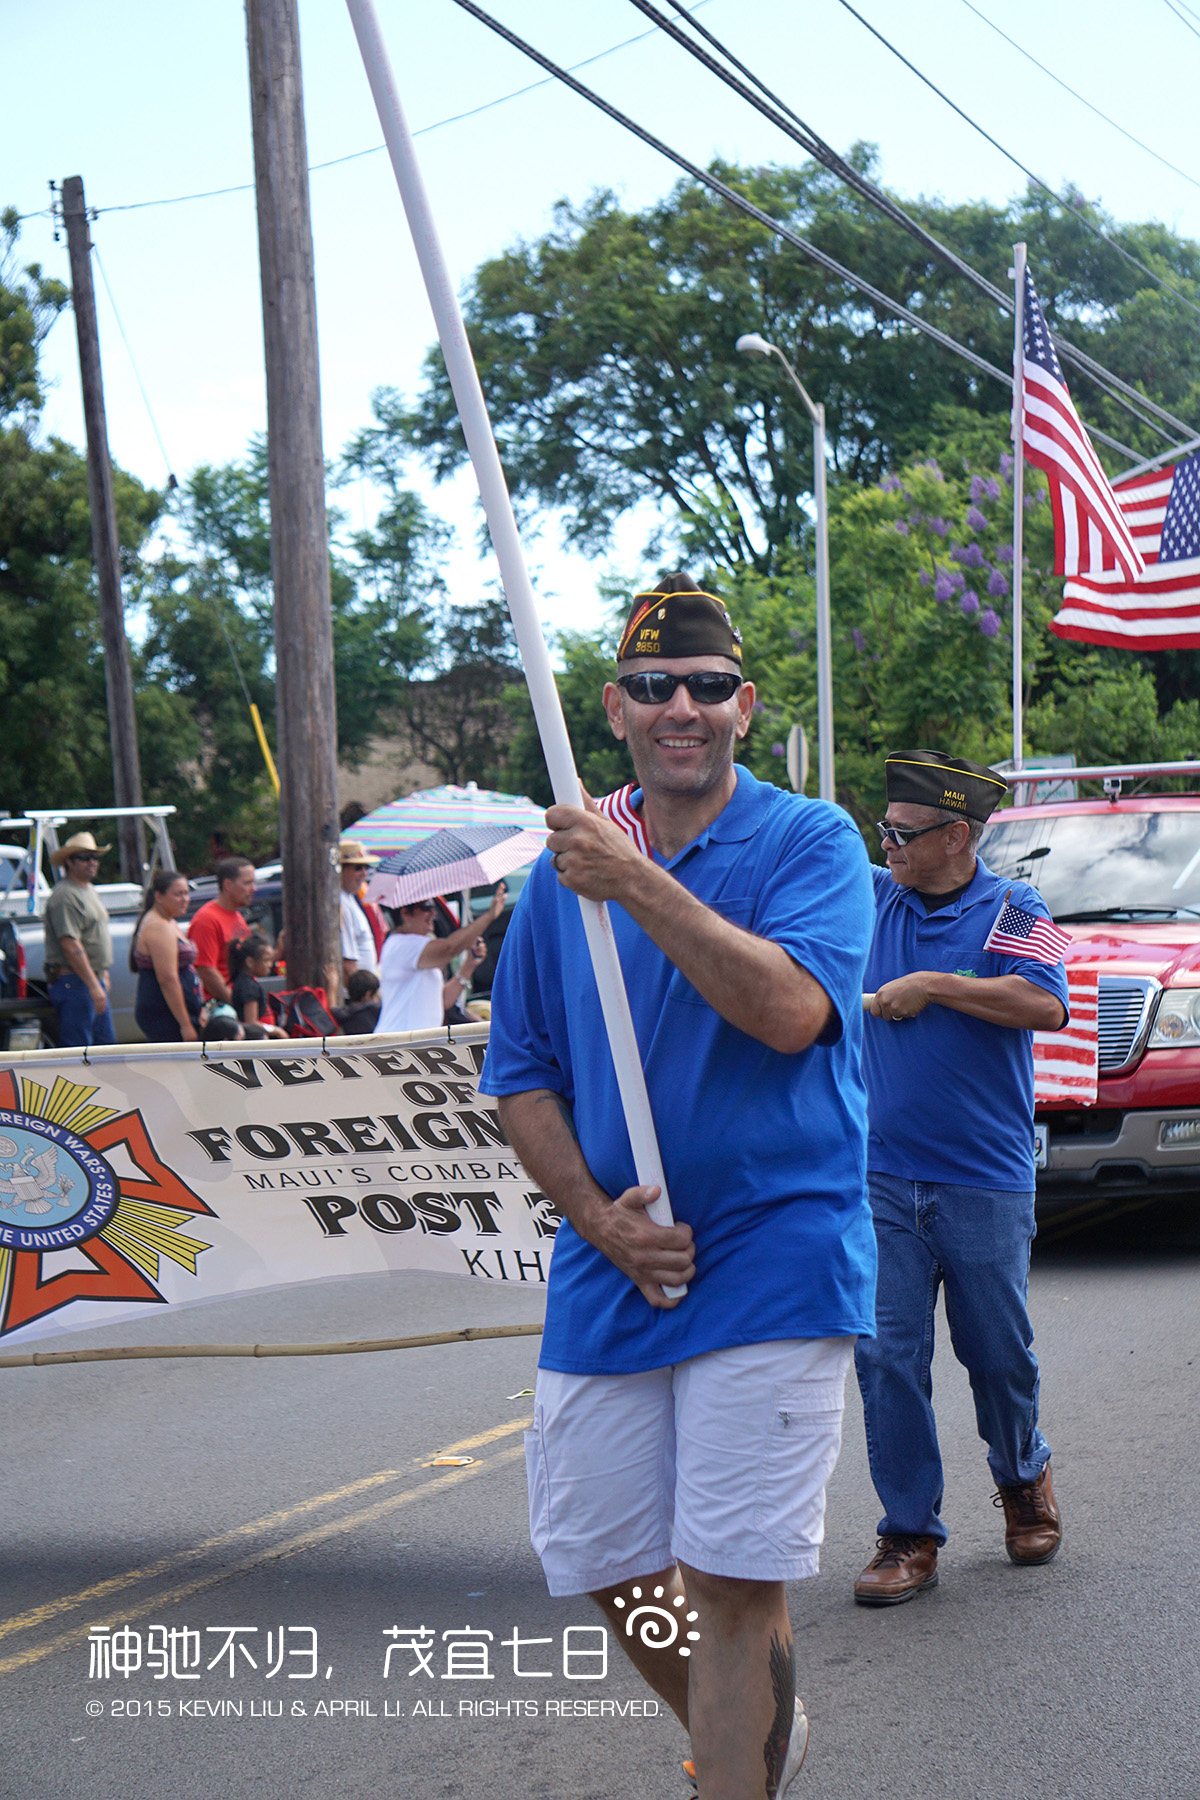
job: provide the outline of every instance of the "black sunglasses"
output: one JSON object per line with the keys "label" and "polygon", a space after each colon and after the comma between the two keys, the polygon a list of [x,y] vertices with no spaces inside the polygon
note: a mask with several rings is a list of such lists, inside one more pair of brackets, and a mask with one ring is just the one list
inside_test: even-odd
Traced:
{"label": "black sunglasses", "polygon": [[958,820],[947,820],[928,827],[918,828],[908,828],[894,825],[884,820],[875,822],[882,843],[891,838],[901,849],[920,836],[946,828],[946,826],[959,822]]}
{"label": "black sunglasses", "polygon": [[93,862],[98,864],[101,859],[101,853],[73,853],[70,860],[77,862]]}
{"label": "black sunglasses", "polygon": [[717,705],[728,701],[743,684],[743,679],[735,674],[717,671],[702,671],[683,675],[657,671],[619,676],[616,684],[625,690],[631,699],[640,704],[662,705],[670,701],[680,683],[685,685],[691,698],[701,705]]}

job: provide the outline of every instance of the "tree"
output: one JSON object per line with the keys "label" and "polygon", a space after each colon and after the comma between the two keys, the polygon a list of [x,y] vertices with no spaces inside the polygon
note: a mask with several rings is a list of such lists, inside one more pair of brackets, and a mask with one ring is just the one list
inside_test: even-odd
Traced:
{"label": "tree", "polygon": [[416,751],[449,782],[464,785],[472,780],[485,787],[497,787],[515,713],[529,712],[524,686],[515,687],[521,672],[507,607],[502,597],[491,597],[473,606],[438,606],[432,624],[422,678],[409,680],[395,710]]}
{"label": "tree", "polygon": [[[0,711],[6,723],[0,738],[0,805],[16,814],[28,806],[112,804],[112,787],[103,662],[94,586],[86,461],[81,453],[59,439],[41,440],[36,419],[45,398],[37,365],[39,344],[69,299],[65,287],[44,277],[37,264],[17,268],[18,221],[11,210],[0,216]],[[124,574],[133,575],[141,549],[161,509],[161,496],[114,468],[114,489]]]}
{"label": "tree", "polygon": [[[928,444],[939,404],[998,419],[1009,411],[1009,390],[909,329],[697,184],[683,180],[664,201],[631,215],[602,191],[580,206],[560,203],[551,232],[480,266],[469,285],[463,309],[510,482],[519,506],[561,510],[568,538],[583,548],[603,549],[617,517],[643,499],[661,504],[667,537],[718,567],[774,573],[806,538],[812,474],[808,420],[776,368],[735,354],[736,337],[755,328],[785,349],[825,408],[836,481],[869,484]],[[1052,325],[1186,419],[1200,417],[1200,353],[1193,314],[1156,288],[1085,227],[1105,217],[1075,194],[1063,208],[1035,191],[1009,208],[921,201],[908,206],[919,220],[1005,290],[1013,240],[1028,239],[1031,269]],[[817,165],[749,171],[717,164],[720,177],[832,255],[1000,367],[1011,366],[1011,321],[987,298]],[[461,465],[466,453],[439,351],[427,359],[425,389],[413,409],[385,390],[376,408],[393,446],[422,450],[440,477]],[[1135,254],[1200,300],[1200,247],[1152,224],[1123,228],[1122,239]],[[1079,377],[1079,397],[1086,415],[1146,455],[1162,442]],[[873,169],[874,153],[860,144],[850,155],[859,168]]]}
{"label": "tree", "polygon": [[[438,561],[449,530],[431,515],[418,498],[392,482],[375,526],[350,535],[347,549],[336,542],[346,519],[330,507],[331,583],[339,755],[351,764],[362,758],[387,713],[401,700],[409,674],[427,654],[430,598],[442,589]],[[193,553],[190,566],[201,588],[228,596],[254,623],[254,631],[270,661],[272,634],[269,498],[265,439],[255,438],[242,462],[198,468],[183,488],[179,516]],[[359,439],[348,452],[342,480],[359,468]],[[262,708],[273,715],[273,696]]]}
{"label": "tree", "polygon": [[[588,792],[598,797],[631,780],[632,772],[626,748],[613,738],[600,698],[604,684],[616,675],[613,659],[617,636],[617,627],[608,633],[559,632],[557,646],[561,667],[556,680],[580,778]],[[554,798],[525,687],[510,690],[508,704],[518,721],[503,764],[504,786],[510,791],[524,794],[549,807]]]}
{"label": "tree", "polygon": [[[904,745],[936,747],[992,764],[1011,756],[1012,461],[1001,432],[944,411],[937,455],[907,463],[871,487],[838,491],[830,519],[837,793],[868,831],[881,805],[881,763],[887,751]],[[1048,628],[1061,602],[1061,580],[1053,575],[1053,528],[1044,480],[1026,471],[1023,665],[1026,741],[1035,754],[1073,751],[1083,763],[1192,756],[1200,745],[1200,703],[1177,700],[1161,718],[1151,671],[1139,657],[1058,639]],[[812,581],[802,567],[767,579],[747,572],[733,582],[729,600],[746,636],[747,669],[758,681],[760,707],[745,755],[756,772],[783,785],[782,740],[797,719],[815,736],[815,623]]]}
{"label": "tree", "polygon": [[[873,851],[877,846],[871,826],[882,807],[882,763],[887,751],[905,746],[937,748],[993,764],[1011,755],[1012,462],[1001,431],[980,416],[943,407],[935,421],[937,454],[911,460],[870,486],[842,485],[832,498],[830,533],[837,797],[856,816]],[[1058,639],[1048,628],[1061,599],[1061,580],[1053,576],[1053,529],[1043,479],[1027,476],[1023,662],[1027,744],[1037,753],[1074,752],[1081,763],[1194,757],[1200,749],[1200,701],[1180,698],[1161,710],[1147,659]],[[816,740],[815,593],[802,553],[796,551],[773,572],[703,570],[700,581],[723,596],[743,634],[746,675],[757,685],[753,728],[736,752],[759,777],[787,786],[783,749],[790,726],[799,721]],[[597,795],[631,779],[627,756],[609,733],[600,702],[619,627],[605,634],[561,636],[559,690],[584,782]],[[547,800],[549,792],[532,728],[523,726],[515,736],[507,772],[509,783]]]}

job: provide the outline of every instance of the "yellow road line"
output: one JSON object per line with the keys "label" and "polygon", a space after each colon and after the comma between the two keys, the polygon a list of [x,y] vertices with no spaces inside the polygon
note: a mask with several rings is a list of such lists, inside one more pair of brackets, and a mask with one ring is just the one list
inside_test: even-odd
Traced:
{"label": "yellow road line", "polygon": [[[347,1499],[373,1487],[407,1478],[405,1469],[382,1471],[230,1529],[191,1548],[165,1556],[145,1566],[116,1575],[0,1622],[0,1638],[39,1626],[66,1611],[107,1598],[110,1594],[155,1578],[244,1539],[276,1529],[305,1514]],[[458,1443],[413,1460],[420,1464],[437,1455],[454,1454],[477,1448],[528,1426],[531,1419],[525,1417],[500,1424]]]}
{"label": "yellow road line", "polygon": [[508,1421],[488,1429],[476,1435],[414,1459],[420,1465],[424,1465],[434,1456],[456,1454],[486,1445],[517,1430],[524,1430],[532,1425],[532,1419],[529,1415],[519,1419]]}
{"label": "yellow road line", "polygon": [[71,1629],[49,1641],[0,1660],[0,1676],[17,1671],[86,1640],[93,1628],[107,1629],[133,1621],[276,1560],[302,1552],[336,1536],[371,1524],[401,1507],[429,1497],[438,1492],[523,1457],[525,1448],[519,1444],[484,1460],[375,1503],[357,1512],[324,1524],[254,1554],[221,1570],[209,1572],[138,1602],[135,1606]]}

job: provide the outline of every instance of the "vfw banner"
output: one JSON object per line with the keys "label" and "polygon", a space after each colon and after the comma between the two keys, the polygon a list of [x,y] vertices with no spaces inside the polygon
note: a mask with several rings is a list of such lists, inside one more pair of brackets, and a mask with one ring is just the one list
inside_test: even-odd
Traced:
{"label": "vfw banner", "polygon": [[477,1092],[488,1027],[476,1026],[429,1032],[309,1041],[96,1049],[0,1056],[0,1339],[16,1343],[236,1293],[368,1272],[421,1269],[495,1282],[544,1284],[559,1218],[551,1202],[533,1186],[504,1138],[494,1105]]}

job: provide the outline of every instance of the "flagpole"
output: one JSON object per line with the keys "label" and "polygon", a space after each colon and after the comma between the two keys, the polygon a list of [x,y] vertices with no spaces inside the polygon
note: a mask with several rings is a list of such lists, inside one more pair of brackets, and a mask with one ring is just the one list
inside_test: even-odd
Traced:
{"label": "flagpole", "polygon": [[1014,245],[1014,266],[1011,272],[1015,285],[1012,437],[1014,445],[1013,502],[1012,654],[1013,658],[1012,694],[1013,768],[1019,772],[1023,765],[1023,688],[1022,675],[1023,639],[1024,401],[1024,342],[1026,243]]}
{"label": "flagpole", "polygon": [[[578,808],[582,803],[581,787],[490,418],[372,0],[346,0],[414,242],[512,618],[555,801]],[[646,1210],[655,1223],[668,1226],[674,1223],[638,1046],[607,906],[578,897],[607,1032],[639,1184],[659,1186],[661,1197]],[[666,1287],[669,1298],[686,1293],[684,1287]]]}

